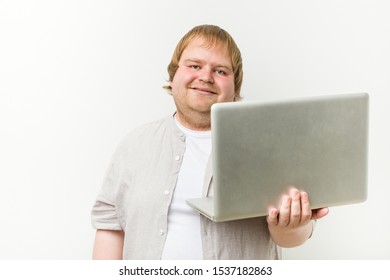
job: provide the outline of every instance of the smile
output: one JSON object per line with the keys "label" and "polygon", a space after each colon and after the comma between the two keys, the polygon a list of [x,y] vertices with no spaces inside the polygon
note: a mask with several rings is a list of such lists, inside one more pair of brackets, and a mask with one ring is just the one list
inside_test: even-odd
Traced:
{"label": "smile", "polygon": [[191,87],[192,90],[196,91],[201,94],[208,95],[213,94],[217,94],[217,93],[208,88],[196,87]]}

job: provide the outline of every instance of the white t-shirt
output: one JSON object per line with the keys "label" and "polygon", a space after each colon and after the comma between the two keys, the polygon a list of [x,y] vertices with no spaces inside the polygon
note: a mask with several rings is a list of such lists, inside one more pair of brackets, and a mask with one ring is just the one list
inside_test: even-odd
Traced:
{"label": "white t-shirt", "polygon": [[175,260],[184,259],[190,260],[202,259],[202,248],[200,228],[200,219],[199,214],[186,204],[186,199],[192,198],[201,197],[204,180],[205,172],[211,149],[211,131],[193,131],[182,126],[175,117],[176,125],[182,130],[186,137],[186,147],[172,202],[169,209],[168,222],[168,229],[166,241],[162,256],[162,259],[171,259]]}

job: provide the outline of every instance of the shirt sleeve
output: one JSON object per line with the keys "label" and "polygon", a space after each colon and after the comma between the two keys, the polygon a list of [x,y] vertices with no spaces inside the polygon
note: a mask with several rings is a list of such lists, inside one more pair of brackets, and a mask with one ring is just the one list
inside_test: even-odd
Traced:
{"label": "shirt sleeve", "polygon": [[91,217],[92,227],[96,229],[117,230],[121,230],[122,228],[119,221],[116,208],[115,201],[117,185],[119,164],[118,162],[114,154],[114,156],[108,169],[105,176],[102,187],[92,208]]}

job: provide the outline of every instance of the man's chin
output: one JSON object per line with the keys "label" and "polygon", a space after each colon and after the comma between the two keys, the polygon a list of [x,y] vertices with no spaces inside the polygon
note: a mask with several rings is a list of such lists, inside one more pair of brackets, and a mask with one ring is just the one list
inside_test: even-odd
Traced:
{"label": "man's chin", "polygon": [[206,114],[210,114],[211,110],[211,108],[212,104],[208,105],[196,105],[192,106],[192,110],[198,113]]}

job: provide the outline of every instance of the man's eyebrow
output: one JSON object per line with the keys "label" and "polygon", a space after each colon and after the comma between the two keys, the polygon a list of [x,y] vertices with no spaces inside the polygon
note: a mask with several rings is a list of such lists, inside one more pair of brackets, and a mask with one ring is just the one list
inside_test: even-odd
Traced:
{"label": "man's eyebrow", "polygon": [[[189,58],[185,60],[184,61],[184,62],[188,62],[201,63],[206,63],[203,60],[194,58]],[[231,71],[232,71],[232,67],[228,66],[230,65],[222,64],[213,64],[213,67],[220,68],[225,68]]]}
{"label": "man's eyebrow", "polygon": [[189,62],[202,63],[203,61],[199,59],[194,58],[191,58],[187,59],[183,62]]}

